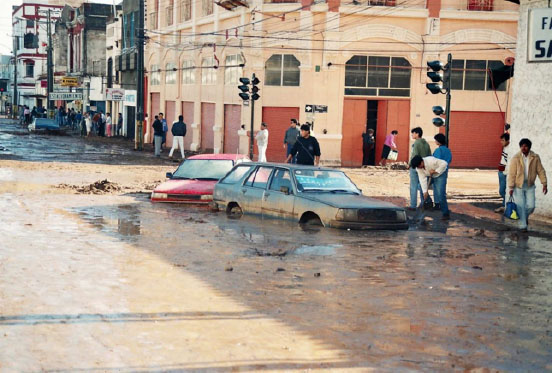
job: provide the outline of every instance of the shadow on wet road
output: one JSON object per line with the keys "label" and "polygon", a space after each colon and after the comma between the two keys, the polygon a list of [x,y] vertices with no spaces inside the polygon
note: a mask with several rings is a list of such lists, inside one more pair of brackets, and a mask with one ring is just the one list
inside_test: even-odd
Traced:
{"label": "shadow on wet road", "polygon": [[[543,371],[552,360],[552,297],[552,244],[548,237],[520,236],[514,232],[481,229],[478,222],[461,219],[443,223],[433,220],[405,231],[391,232],[381,231],[363,232],[322,229],[303,230],[300,226],[282,221],[248,217],[237,220],[200,208],[151,203],[140,196],[135,204],[90,207],[72,210],[84,221],[106,234],[162,257],[169,263],[196,276],[221,292],[253,309],[253,315],[260,314],[274,318],[318,340],[324,345],[344,352],[345,365],[328,363],[329,368],[369,365],[384,369],[447,370],[483,367],[504,370]],[[236,366],[241,370],[286,369],[285,363],[265,364],[256,361]],[[72,322],[78,315],[49,315]],[[208,364],[193,371],[216,370],[217,366]],[[184,366],[173,369],[188,369]]]}

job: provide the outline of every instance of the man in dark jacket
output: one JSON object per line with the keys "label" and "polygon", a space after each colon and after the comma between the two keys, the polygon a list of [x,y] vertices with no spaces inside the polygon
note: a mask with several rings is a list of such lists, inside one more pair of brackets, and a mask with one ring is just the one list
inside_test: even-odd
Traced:
{"label": "man in dark jacket", "polygon": [[301,126],[301,137],[297,139],[288,156],[286,162],[288,163],[295,155],[297,159],[297,164],[308,165],[314,165],[318,166],[321,153],[320,154],[320,149],[319,144],[316,138],[310,135],[310,126],[306,124]]}
{"label": "man in dark jacket", "polygon": [[[284,149],[286,149],[286,158],[290,153],[292,148],[300,135],[299,131],[297,128],[297,120],[295,119],[291,119],[290,122],[290,127],[286,130],[284,138]],[[294,156],[292,159],[292,163],[296,163],[296,159]]]}
{"label": "man in dark jacket", "polygon": [[173,123],[171,131],[173,136],[172,148],[169,153],[169,158],[172,158],[175,149],[180,149],[182,159],[185,159],[183,141],[187,131],[186,125],[183,121],[183,116],[179,115],[177,122]]}
{"label": "man in dark jacket", "polygon": [[161,149],[161,145],[163,137],[164,132],[163,129],[163,125],[158,116],[156,114],[154,122],[152,126],[154,131],[154,141],[155,153],[154,153],[156,157],[160,157]]}

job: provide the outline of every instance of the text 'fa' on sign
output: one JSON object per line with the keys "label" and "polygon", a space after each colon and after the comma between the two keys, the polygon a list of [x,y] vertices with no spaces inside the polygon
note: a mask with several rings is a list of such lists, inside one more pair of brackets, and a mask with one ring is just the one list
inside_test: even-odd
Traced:
{"label": "text 'fa' on sign", "polygon": [[49,94],[49,99],[52,100],[70,101],[77,100],[82,100],[83,96],[84,95],[80,92],[53,92]]}
{"label": "text 'fa' on sign", "polygon": [[528,62],[552,62],[552,8],[536,8],[529,10],[528,31]]}

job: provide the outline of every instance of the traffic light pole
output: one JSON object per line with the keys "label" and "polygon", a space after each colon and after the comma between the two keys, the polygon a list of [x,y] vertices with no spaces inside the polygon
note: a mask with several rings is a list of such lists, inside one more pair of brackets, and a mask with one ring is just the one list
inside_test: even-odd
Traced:
{"label": "traffic light pole", "polygon": [[[251,113],[250,134],[250,160],[253,160],[254,146],[254,135],[253,137],[254,131],[254,105],[255,101],[252,97],[250,101],[251,103]],[[252,82],[255,78],[254,72],[252,76]]]}
{"label": "traffic light pole", "polygon": [[54,108],[54,102],[50,100],[50,95],[53,91],[53,75],[52,46],[51,25],[51,21],[50,8],[48,11],[48,18],[47,29],[48,37],[47,60],[47,100],[48,118],[53,118]]}
{"label": "traffic light pole", "polygon": [[449,131],[450,117],[451,95],[451,87],[452,65],[452,55],[450,52],[448,55],[447,62],[448,68],[446,72],[447,76],[446,83],[447,81],[446,94],[445,128],[446,144],[449,148]]}
{"label": "traffic light pole", "polygon": [[144,111],[144,40],[144,6],[145,8],[144,0],[139,0],[139,22],[137,40],[137,68],[138,72],[137,91],[137,103],[135,135],[135,150],[143,150],[143,139]]}

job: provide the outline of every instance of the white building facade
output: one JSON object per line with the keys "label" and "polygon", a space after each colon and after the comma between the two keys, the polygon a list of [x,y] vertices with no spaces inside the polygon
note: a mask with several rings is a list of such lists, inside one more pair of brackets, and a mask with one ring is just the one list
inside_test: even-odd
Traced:
{"label": "white building facade", "polygon": [[[552,95],[550,94],[552,85],[552,8],[548,8],[548,0],[533,1],[521,0],[519,12],[520,16],[518,25],[517,50],[513,91],[511,134],[512,149],[510,157],[520,150],[518,144],[521,138],[529,138],[532,142],[532,150],[539,154],[545,168],[548,173],[548,181],[552,179],[552,147],[550,143],[552,139]],[[544,195],[540,184],[537,180],[536,197],[537,213],[552,217],[552,193]]]}
{"label": "white building facade", "polygon": [[48,14],[50,13],[50,22],[52,26],[61,14],[61,5],[50,5],[48,0],[34,0],[24,2],[13,9],[12,16],[14,49],[17,77],[17,101],[18,105],[37,106],[47,106],[45,93],[47,84],[47,50],[48,36],[47,32]]}

